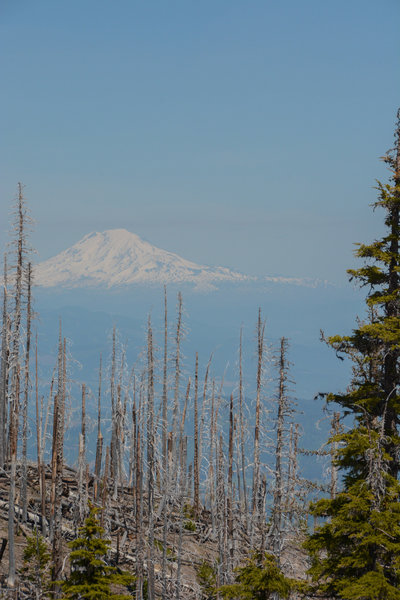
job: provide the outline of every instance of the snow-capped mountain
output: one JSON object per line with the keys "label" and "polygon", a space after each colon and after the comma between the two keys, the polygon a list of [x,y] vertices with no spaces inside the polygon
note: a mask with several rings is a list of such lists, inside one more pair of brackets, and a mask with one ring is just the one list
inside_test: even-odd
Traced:
{"label": "snow-capped mountain", "polygon": [[238,282],[251,280],[252,278],[222,267],[213,268],[188,261],[173,253],[158,248],[143,240],[139,236],[124,229],[112,229],[101,233],[95,232],[88,234],[70,248],[37,265],[35,272],[35,284],[45,287],[61,286],[66,287],[110,287],[134,284],[168,284],[190,282],[201,288],[211,287],[218,282]]}

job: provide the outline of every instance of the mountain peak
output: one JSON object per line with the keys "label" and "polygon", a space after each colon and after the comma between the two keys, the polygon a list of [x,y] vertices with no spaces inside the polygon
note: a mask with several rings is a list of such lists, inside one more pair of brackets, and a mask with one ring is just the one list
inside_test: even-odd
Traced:
{"label": "mountain peak", "polygon": [[243,281],[251,278],[223,267],[213,268],[188,261],[173,253],[160,249],[141,239],[138,235],[121,228],[89,233],[71,247],[52,258],[39,264],[35,271],[35,283],[44,287],[60,286],[65,287],[110,287],[134,284],[149,284],[192,283],[199,287],[209,287],[220,281]]}

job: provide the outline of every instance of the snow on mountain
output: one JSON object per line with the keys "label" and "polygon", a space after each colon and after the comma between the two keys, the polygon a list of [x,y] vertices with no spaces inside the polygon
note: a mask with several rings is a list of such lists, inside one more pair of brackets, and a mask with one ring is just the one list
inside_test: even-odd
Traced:
{"label": "snow on mountain", "polygon": [[248,281],[252,278],[222,267],[213,268],[188,261],[175,254],[158,248],[143,240],[138,236],[124,229],[112,229],[101,233],[95,232],[88,234],[70,248],[37,265],[35,272],[35,284],[45,287],[61,286],[66,287],[110,287],[134,284],[156,283],[165,284],[189,282],[200,288],[212,287],[217,282],[228,281],[233,282]]}
{"label": "snow on mountain", "polygon": [[305,287],[312,288],[323,287],[327,287],[333,285],[327,280],[311,278],[286,277],[282,276],[265,276],[260,280],[269,283],[274,283],[295,285]]}

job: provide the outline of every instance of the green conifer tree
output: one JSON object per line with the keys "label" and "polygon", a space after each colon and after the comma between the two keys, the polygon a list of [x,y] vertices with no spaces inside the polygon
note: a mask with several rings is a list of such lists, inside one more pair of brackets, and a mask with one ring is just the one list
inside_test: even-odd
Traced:
{"label": "green conifer tree", "polygon": [[350,336],[328,338],[328,343],[338,352],[349,356],[353,362],[353,379],[345,394],[328,394],[328,401],[333,401],[342,407],[342,414],[354,416],[351,429],[336,436],[334,440],[337,444],[336,463],[342,475],[342,490],[333,498],[320,500],[312,506],[312,513],[325,520],[308,539],[305,545],[311,556],[310,574],[314,582],[315,592],[326,598],[337,598],[345,600],[400,600],[400,491],[399,478],[400,366],[400,257],[399,253],[400,225],[400,113],[399,109],[395,138],[395,148],[383,158],[392,171],[391,183],[385,185],[378,182],[379,198],[374,207],[385,210],[385,235],[371,244],[358,246],[356,255],[365,261],[361,268],[349,271],[350,278],[369,288],[367,297],[368,319],[360,323]]}
{"label": "green conifer tree", "polygon": [[112,592],[111,586],[130,586],[135,578],[126,572],[118,572],[116,568],[107,565],[105,558],[111,543],[103,537],[104,532],[96,516],[98,509],[89,504],[90,512],[84,524],[79,530],[79,537],[69,544],[72,550],[70,554],[70,562],[71,572],[69,578],[62,583],[63,594],[61,598],[72,600],[130,600],[132,596],[118,594]]}
{"label": "green conifer tree", "polygon": [[50,561],[51,557],[43,537],[39,535],[38,531],[35,529],[32,535],[27,537],[26,544],[23,554],[23,565],[20,570],[21,582],[25,591],[27,590],[35,600],[41,600],[45,598],[50,598]]}
{"label": "green conifer tree", "polygon": [[272,555],[267,553],[255,552],[246,565],[235,569],[236,575],[236,583],[220,587],[218,591],[223,598],[235,600],[268,600],[274,598],[288,598],[292,590],[302,588],[299,583],[284,576],[277,564],[276,558]]}

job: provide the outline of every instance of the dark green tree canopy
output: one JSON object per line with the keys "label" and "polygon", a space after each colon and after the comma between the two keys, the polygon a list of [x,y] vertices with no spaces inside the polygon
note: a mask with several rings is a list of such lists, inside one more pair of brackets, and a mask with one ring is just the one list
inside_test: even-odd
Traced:
{"label": "dark green tree canopy", "polygon": [[235,600],[266,600],[278,597],[283,599],[288,598],[291,591],[294,587],[298,587],[298,583],[284,576],[277,564],[275,557],[272,554],[256,552],[245,566],[236,569],[236,583],[223,586],[218,590],[223,598]]}
{"label": "dark green tree canopy", "polygon": [[359,322],[351,335],[328,337],[328,343],[339,353],[345,353],[353,362],[353,378],[345,394],[328,394],[328,400],[341,406],[343,415],[353,415],[353,423],[350,429],[332,439],[339,446],[334,460],[342,474],[343,490],[334,497],[316,502],[312,507],[313,515],[324,518],[324,522],[306,542],[312,563],[310,573],[315,583],[315,591],[327,597],[348,600],[400,600],[400,535],[399,434],[400,412],[400,288],[399,283],[400,261],[399,249],[400,237],[400,110],[395,135],[395,148],[383,158],[392,172],[390,184],[378,183],[379,198],[373,208],[384,210],[385,236],[368,245],[360,244],[355,254],[365,262],[359,269],[349,270],[350,278],[367,288],[367,319]]}
{"label": "dark green tree canopy", "polygon": [[104,531],[101,527],[96,515],[99,509],[89,504],[90,512],[83,526],[79,531],[79,537],[68,544],[71,546],[70,561],[71,572],[69,578],[62,583],[63,594],[62,598],[74,600],[128,600],[133,597],[112,592],[111,586],[128,586],[133,583],[134,577],[127,573],[121,572],[106,563],[106,556],[109,550],[110,542],[104,538]]}

